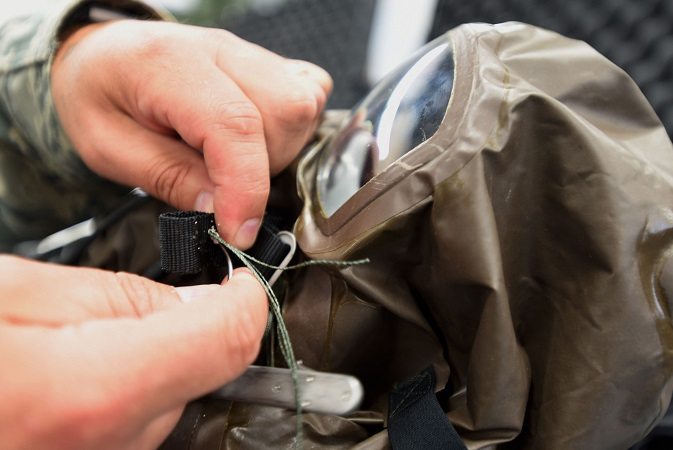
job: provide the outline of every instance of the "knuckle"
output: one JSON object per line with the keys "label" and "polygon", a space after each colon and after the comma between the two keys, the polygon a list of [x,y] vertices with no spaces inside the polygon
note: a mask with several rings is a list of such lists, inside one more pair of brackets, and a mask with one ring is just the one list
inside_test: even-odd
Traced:
{"label": "knuckle", "polygon": [[152,289],[151,282],[137,275],[121,272],[114,273],[110,272],[99,272],[91,281],[98,285],[102,301],[106,302],[109,311],[115,317],[141,317],[154,310],[160,299],[157,298],[158,292],[154,289]]}
{"label": "knuckle", "polygon": [[244,194],[248,202],[254,198],[266,197],[270,188],[270,180],[268,175],[260,177],[255,169],[254,162],[249,165],[250,169],[246,170],[244,165],[240,165],[239,168],[234,175],[235,179],[235,184],[237,193]]}
{"label": "knuckle", "polygon": [[262,115],[252,102],[248,101],[235,101],[225,103],[215,108],[215,121],[214,125],[219,129],[241,136],[255,136],[263,134],[263,122]]}
{"label": "knuckle", "polygon": [[180,207],[181,199],[181,187],[189,177],[192,169],[192,167],[180,161],[169,161],[161,160],[150,166],[148,170],[149,176],[149,190],[173,206]]}
{"label": "knuckle", "polygon": [[156,303],[155,292],[147,282],[141,276],[123,272],[114,273],[114,278],[119,290],[121,291],[121,296],[126,304],[128,305],[126,309],[134,314],[135,316],[140,317],[153,310]]}
{"label": "knuckle", "polygon": [[280,113],[276,117],[286,125],[293,128],[303,128],[314,121],[319,112],[318,106],[319,100],[316,96],[310,93],[302,93],[287,96],[281,100],[281,106],[276,110]]}

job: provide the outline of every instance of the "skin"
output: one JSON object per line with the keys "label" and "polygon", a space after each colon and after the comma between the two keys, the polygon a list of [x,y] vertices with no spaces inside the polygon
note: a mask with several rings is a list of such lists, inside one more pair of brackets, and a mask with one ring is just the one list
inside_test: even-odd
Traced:
{"label": "skin", "polygon": [[[99,175],[129,186],[137,186],[179,208],[214,211],[221,235],[243,249],[252,245],[269,191],[269,176],[283,169],[295,156],[313,132],[332,83],[325,71],[305,62],[288,60],[244,41],[227,32],[174,24],[126,20],[86,26],[74,31],[58,48],[52,69],[52,94],[63,126],[84,162]],[[186,403],[213,390],[238,376],[256,357],[267,320],[268,308],[265,292],[248,271],[238,270],[227,284],[174,288],[132,275],[85,268],[62,267],[0,255],[0,346],[2,357],[0,376],[0,438],[5,449],[155,449],[175,425]]]}
{"label": "skin", "polygon": [[226,31],[187,26],[173,23],[124,20],[88,26],[74,32],[60,48],[53,63],[52,86],[56,108],[63,126],[85,163],[98,174],[125,185],[141,187],[147,192],[181,209],[214,211],[220,234],[235,245],[245,249],[253,244],[264,211],[269,189],[269,176],[282,170],[297,154],[312,135],[332,85],[331,79],[325,71],[310,63],[286,59],[241,39]]}
{"label": "skin", "polygon": [[226,285],[206,285],[177,289],[133,275],[91,269],[57,266],[2,255],[0,259],[0,284],[4,288],[0,301],[0,344],[3,354],[0,381],[0,433],[4,449],[150,449],[158,446],[176,423],[184,406],[189,400],[208,393],[240,374],[255,359],[267,317],[267,302],[262,288],[248,271],[238,271]]}

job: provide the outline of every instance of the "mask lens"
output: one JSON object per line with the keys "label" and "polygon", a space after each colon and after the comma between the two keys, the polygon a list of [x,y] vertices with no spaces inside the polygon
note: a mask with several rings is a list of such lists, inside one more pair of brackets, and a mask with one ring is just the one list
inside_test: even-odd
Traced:
{"label": "mask lens", "polygon": [[324,213],[330,216],[366,183],[392,163],[431,137],[437,132],[447,109],[453,85],[454,65],[451,43],[446,35],[424,46],[403,65],[379,83],[353,110],[343,126],[335,135],[323,152],[319,164],[317,179],[318,194]]}

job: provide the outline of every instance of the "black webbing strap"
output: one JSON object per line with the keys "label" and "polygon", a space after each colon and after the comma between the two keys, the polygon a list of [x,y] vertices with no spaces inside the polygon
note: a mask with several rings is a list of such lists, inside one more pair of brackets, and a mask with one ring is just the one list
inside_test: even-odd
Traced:
{"label": "black webbing strap", "polygon": [[[222,267],[226,265],[226,257],[221,247],[212,240],[208,233],[208,229],[215,226],[214,214],[200,212],[172,212],[159,215],[159,237],[161,253],[161,268],[167,272],[187,274],[192,274],[200,272],[209,266]],[[270,265],[279,265],[287,255],[290,250],[289,246],[279,239],[276,228],[264,221],[260,229],[256,242],[247,254]],[[261,274],[268,280],[274,272],[274,269],[258,265]],[[230,254],[235,267],[243,265],[235,255]]]}
{"label": "black webbing strap", "polygon": [[222,250],[211,241],[208,230],[215,225],[214,215],[199,212],[172,212],[161,214],[159,218],[159,235],[161,268],[168,272],[175,273],[192,274],[200,272],[208,266],[222,266],[226,264],[226,258]]}
{"label": "black webbing strap", "polygon": [[466,447],[448,419],[438,402],[434,392],[436,380],[433,368],[429,367],[408,381],[395,386],[389,397],[388,432],[390,442],[393,450],[424,450],[429,449],[466,450]]}

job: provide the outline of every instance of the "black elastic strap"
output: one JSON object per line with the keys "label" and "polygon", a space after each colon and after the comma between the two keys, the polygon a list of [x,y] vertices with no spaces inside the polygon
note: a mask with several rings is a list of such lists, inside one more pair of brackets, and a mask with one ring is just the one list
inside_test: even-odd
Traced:
{"label": "black elastic strap", "polygon": [[433,368],[429,367],[408,381],[395,386],[389,397],[388,432],[392,450],[420,450],[433,449],[466,450],[466,447],[448,419],[438,402],[434,392],[436,381]]}
{"label": "black elastic strap", "polygon": [[[159,237],[161,252],[161,269],[171,273],[192,274],[197,273],[210,266],[221,267],[226,266],[226,258],[222,248],[212,240],[208,233],[208,229],[215,226],[214,214],[199,212],[172,212],[159,215]],[[277,234],[278,230],[265,221],[261,225],[256,242],[247,254],[270,265],[279,266],[290,250],[289,246],[280,240]],[[275,270],[257,264],[258,269],[267,281],[272,275]],[[232,260],[236,267],[244,265],[231,253]]]}

